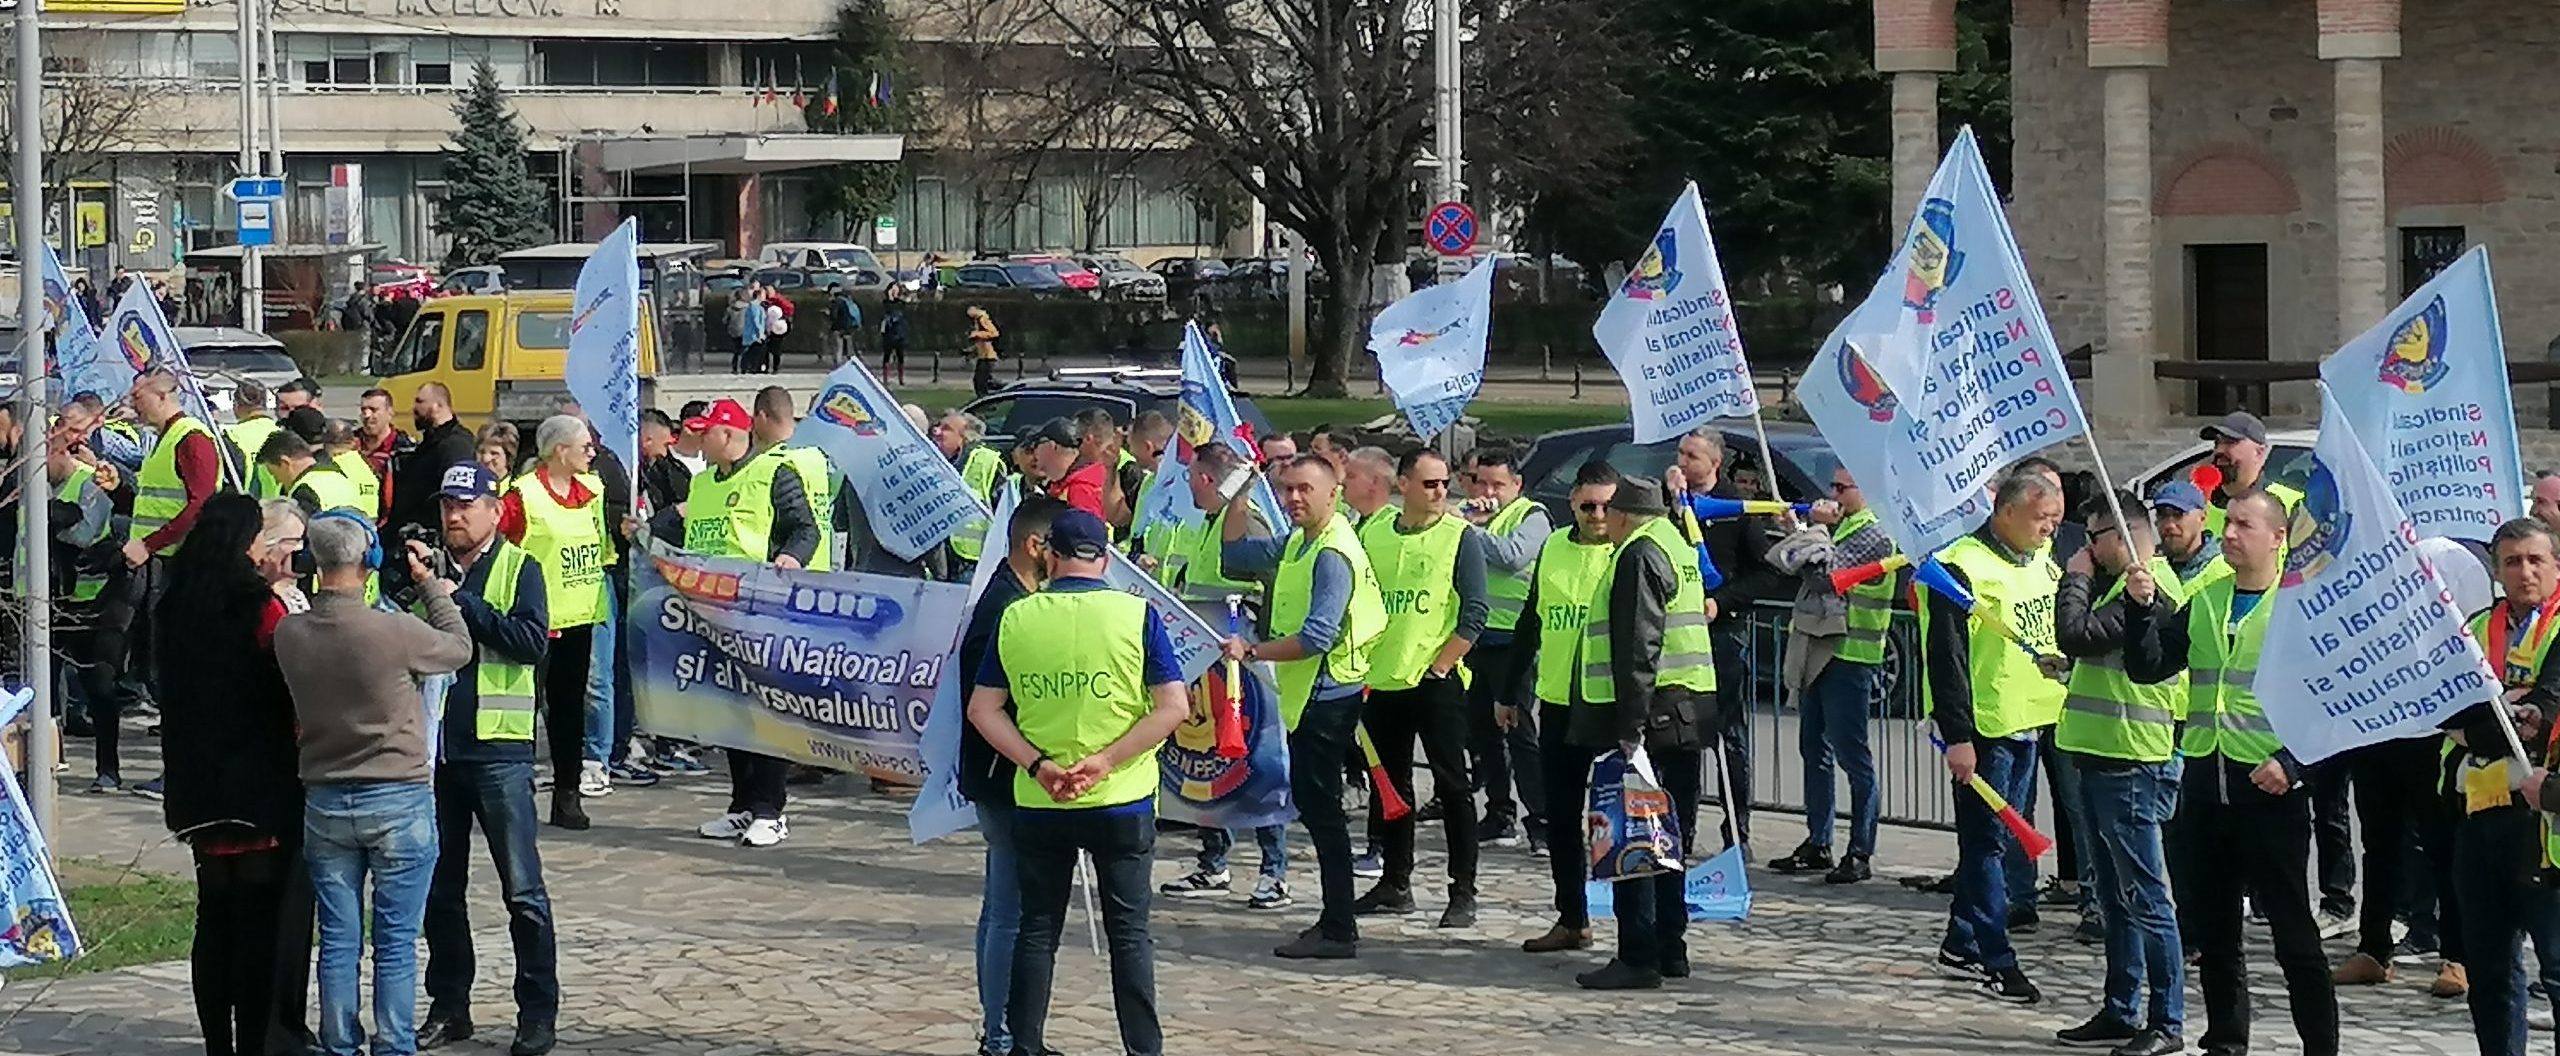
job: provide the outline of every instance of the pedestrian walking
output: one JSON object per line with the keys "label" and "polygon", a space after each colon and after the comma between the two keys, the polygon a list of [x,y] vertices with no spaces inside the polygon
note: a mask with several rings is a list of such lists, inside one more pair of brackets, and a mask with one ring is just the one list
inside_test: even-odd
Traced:
{"label": "pedestrian walking", "polygon": [[[305,851],[319,907],[321,1038],[330,1056],[352,1056],[369,1048],[360,1034],[358,973],[362,945],[370,938],[374,960],[371,1054],[404,1056],[416,1052],[415,1008],[419,989],[415,950],[438,849],[429,724],[419,679],[454,672],[473,659],[473,645],[450,580],[434,576],[414,552],[404,554],[427,618],[369,608],[363,601],[364,584],[385,553],[378,538],[357,518],[323,516],[307,533],[320,587],[311,611],[277,625],[275,652],[293,696],[300,735],[300,771],[307,789]],[[371,918],[365,914],[367,877],[371,880]]]}
{"label": "pedestrian walking", "polygon": [[1546,933],[1521,943],[1525,953],[1548,953],[1587,948],[1592,940],[1586,884],[1585,811],[1591,765],[1598,753],[1576,746],[1567,739],[1575,686],[1581,676],[1574,663],[1595,593],[1616,549],[1607,535],[1606,508],[1622,481],[1616,468],[1596,458],[1580,466],[1568,499],[1575,521],[1568,531],[1549,534],[1533,566],[1530,590],[1515,629],[1510,672],[1499,676],[1508,682],[1531,685],[1538,716],[1525,717],[1526,705],[1496,710],[1498,724],[1535,723],[1548,807],[1546,839],[1558,919]]}
{"label": "pedestrian walking", "polygon": [[861,338],[865,329],[860,307],[847,287],[839,285],[831,293],[829,299],[830,349],[829,366],[833,367],[857,360],[861,354]]}
{"label": "pedestrian walking", "polygon": [[1162,618],[1150,603],[1103,582],[1111,547],[1108,527],[1085,511],[1059,513],[1046,534],[1046,584],[1041,592],[1015,601],[1000,619],[994,642],[975,679],[968,716],[997,752],[1016,764],[1014,838],[1022,911],[1007,1017],[1017,1053],[1043,1053],[1058,943],[1079,854],[1090,856],[1110,954],[1113,1000],[1125,1054],[1158,1056],[1165,1050],[1156,1002],[1149,914],[1159,747],[1189,712],[1189,698]]}
{"label": "pedestrian walking", "polygon": [[971,325],[966,338],[971,343],[973,366],[973,393],[978,396],[985,396],[997,387],[994,373],[999,352],[997,343],[1002,335],[984,307],[973,305],[965,310]]}
{"label": "pedestrian walking", "polygon": [[880,329],[882,360],[882,380],[887,381],[894,377],[893,384],[904,385],[906,381],[905,368],[908,345],[909,311],[910,296],[902,283],[892,283],[885,296]]}

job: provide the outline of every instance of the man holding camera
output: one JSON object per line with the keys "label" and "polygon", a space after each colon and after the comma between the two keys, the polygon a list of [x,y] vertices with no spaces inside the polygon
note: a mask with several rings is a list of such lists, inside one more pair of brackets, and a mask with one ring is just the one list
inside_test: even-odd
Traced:
{"label": "man holding camera", "polygon": [[500,484],[496,474],[475,462],[448,468],[439,491],[443,548],[405,541],[412,574],[452,580],[453,596],[476,650],[446,694],[435,788],[439,856],[423,914],[428,957],[424,979],[430,1009],[418,1032],[421,1050],[471,1038],[470,995],[476,961],[465,902],[474,822],[485,831],[506,904],[516,963],[514,991],[519,1013],[510,1056],[539,1056],[552,1050],[559,995],[552,910],[541,875],[533,788],[536,670],[547,649],[549,628],[545,582],[539,562],[499,536]]}

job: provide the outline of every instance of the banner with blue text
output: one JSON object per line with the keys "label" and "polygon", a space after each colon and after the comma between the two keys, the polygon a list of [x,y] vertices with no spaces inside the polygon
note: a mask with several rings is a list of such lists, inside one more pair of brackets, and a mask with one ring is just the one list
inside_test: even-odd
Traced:
{"label": "banner with blue text", "polygon": [[[0,970],[68,960],[80,956],[85,948],[75,928],[42,834],[38,829],[17,774],[0,759],[0,818],[0,869],[5,869],[5,881],[0,881],[0,957]],[[32,699],[31,691],[19,688],[0,704],[0,726],[10,726]]]}
{"label": "banner with blue text", "polygon": [[111,405],[123,399],[144,364],[131,363],[121,354],[123,349],[102,339],[95,322],[74,293],[58,256],[49,245],[44,248],[44,297],[54,325],[58,327],[48,373],[61,383],[57,396],[65,402],[88,393]]}
{"label": "banner with blue text", "polygon": [[2443,721],[2464,707],[2492,699],[2499,686],[2479,646],[2468,634],[2460,607],[2418,543],[2421,539],[2330,388],[2323,382],[2321,423],[2310,476],[2292,518],[2280,588],[2264,603],[2272,606],[2253,690],[2272,729],[2300,761],[2313,764],[2350,749],[2394,739],[2434,735]]}
{"label": "banner with blue text", "polygon": [[1635,442],[1650,443],[1678,437],[1711,420],[1755,415],[1761,407],[1731,308],[1731,301],[1697,185],[1689,183],[1653,238],[1594,323],[1593,335],[1619,373],[1628,392]]}
{"label": "banner with blue text", "polygon": [[[1191,712],[1160,751],[1159,815],[1208,827],[1247,828],[1284,823],[1296,815],[1290,785],[1287,733],[1280,716],[1275,675],[1268,664],[1240,665],[1231,680],[1219,651],[1226,637],[1120,553],[1114,550],[1104,578],[1113,586],[1148,600],[1164,625],[1185,678],[1191,680]],[[1217,754],[1213,710],[1230,702],[1241,710],[1246,744],[1245,756],[1231,760]]]}
{"label": "banner with blue text", "polygon": [[2366,449],[2422,538],[2445,537],[2485,543],[2502,522],[2525,514],[2524,472],[2487,247],[2479,245],[2418,289],[2380,323],[2341,348],[2322,365],[2321,376],[2349,420],[2359,423]]}
{"label": "banner with blue text", "polygon": [[861,502],[878,543],[902,559],[913,561],[960,530],[982,525],[989,511],[970,493],[961,474],[901,411],[900,406],[857,357],[831,373],[795,436],[797,443],[821,449]]}
{"label": "banner with blue text", "polygon": [[[1251,463],[1259,462],[1258,440],[1251,425],[1242,420],[1198,322],[1187,323],[1183,340],[1179,406],[1175,410],[1174,435],[1136,504],[1132,533],[1142,536],[1150,526],[1165,521],[1187,530],[1204,522],[1206,516],[1198,507],[1186,483],[1196,449],[1212,442],[1225,444]],[[1251,484],[1253,500],[1270,525],[1286,524],[1268,480],[1257,477]]]}
{"label": "banner with blue text", "polygon": [[[959,773],[966,701],[975,672],[954,671],[938,685],[921,735],[921,754],[924,773],[921,789],[908,814],[911,841],[919,844],[978,825],[979,814],[960,786]],[[1001,574],[1010,551],[1005,545],[983,547],[967,587],[967,602],[972,616],[995,576]],[[1016,488],[1002,488],[990,522],[1004,539],[1016,506]],[[964,638],[969,616],[963,619]],[[954,663],[958,654],[955,640]]]}

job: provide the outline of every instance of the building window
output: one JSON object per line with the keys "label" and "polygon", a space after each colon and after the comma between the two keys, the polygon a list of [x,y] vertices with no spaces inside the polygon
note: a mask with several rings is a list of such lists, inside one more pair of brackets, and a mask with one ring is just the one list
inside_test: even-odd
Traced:
{"label": "building window", "polygon": [[2402,286],[2401,297],[2410,296],[2421,286],[2458,260],[2468,247],[2466,228],[2457,226],[2441,227],[2410,227],[2400,229]]}
{"label": "building window", "polygon": [[710,85],[710,56],[708,44],[572,40],[542,40],[532,42],[539,84],[563,86],[660,87],[705,87]]}

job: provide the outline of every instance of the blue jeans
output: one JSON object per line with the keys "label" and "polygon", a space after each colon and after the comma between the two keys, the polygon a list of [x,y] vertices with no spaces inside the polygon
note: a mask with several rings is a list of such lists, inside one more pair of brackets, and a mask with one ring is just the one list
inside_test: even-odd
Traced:
{"label": "blue jeans", "polygon": [[[2092,865],[2094,894],[2103,910],[2105,937],[2104,1013],[2124,1023],[2152,1028],[2174,1038],[2183,1037],[2184,956],[2167,877],[2162,829],[2174,800],[2173,783],[2166,764],[2104,763],[2074,758],[2083,805],[2079,814],[2092,847],[2083,861]],[[2136,1018],[2136,1000],[2149,986],[2148,1018]]]}
{"label": "blue jeans", "polygon": [[1014,951],[1021,924],[1021,902],[1014,830],[1016,806],[1008,800],[991,800],[977,803],[979,827],[986,841],[985,872],[981,911],[976,926],[974,952],[982,1019],[983,1049],[992,1052],[1010,1052],[1013,1041],[1007,1017]]}
{"label": "blue jeans", "polygon": [[2049,733],[2044,761],[2049,767],[2048,776],[2058,802],[2055,827],[2060,833],[2057,850],[2057,867],[2068,861],[2072,868],[2070,879],[2078,886],[2078,910],[2085,916],[2099,911],[2099,901],[2093,887],[2100,882],[2095,869],[2095,860],[2103,851],[2091,827],[2091,819],[2081,785],[2082,775],[2078,760],[2051,744]]}
{"label": "blue jeans", "polygon": [[475,821],[481,828],[494,863],[508,917],[515,972],[513,988],[520,1023],[555,1023],[560,1000],[553,912],[543,879],[536,841],[537,827],[531,762],[448,762],[438,769],[435,785],[439,855],[425,907],[424,933],[429,953],[424,979],[431,1012],[468,1020],[476,959],[466,900],[471,861],[470,839]]}
{"label": "blue jeans", "polygon": [[[1256,827],[1252,832],[1260,853],[1258,877],[1265,880],[1285,880],[1287,866],[1285,825]],[[1227,869],[1229,854],[1236,841],[1235,830],[1211,827],[1201,831],[1202,848],[1197,860],[1201,871],[1222,872]]]}
{"label": "blue jeans", "polygon": [[1095,890],[1108,950],[1114,1007],[1124,1052],[1130,1056],[1163,1056],[1164,1044],[1157,1003],[1149,919],[1153,887],[1150,876],[1155,842],[1155,815],[1144,801],[1134,809],[1093,810],[1015,809],[1016,872],[1021,888],[1021,932],[1016,941],[1008,1019],[1014,1034],[1013,1053],[1043,1053],[1057,954],[1080,852],[1093,858]]}
{"label": "blue jeans", "polygon": [[1805,793],[1809,845],[1828,851],[1836,823],[1834,763],[1845,773],[1850,787],[1852,818],[1847,854],[1864,858],[1874,854],[1880,809],[1880,797],[1868,732],[1870,696],[1879,670],[1876,666],[1834,659],[1825,665],[1800,698],[1800,751],[1805,767]]}
{"label": "blue jeans", "polygon": [[305,856],[311,872],[318,911],[319,937],[320,1038],[327,1056],[359,1056],[365,1046],[359,1014],[361,948],[365,937],[363,881],[372,876],[371,937],[374,961],[372,1056],[410,1056],[416,1052],[415,1009],[419,983],[415,952],[425,900],[438,855],[433,788],[428,782],[359,782],[310,785],[306,792]]}
{"label": "blue jeans", "polygon": [[[2021,846],[2005,827],[1997,825],[1995,816],[1995,824],[2007,855],[2003,875],[2010,903],[2031,905],[2035,903],[2038,867],[2036,858],[2025,854]],[[2041,753],[2040,744],[2047,731],[2039,731],[2035,739],[2015,743],[2025,745],[2024,776],[2018,778],[2015,787],[1994,783],[1998,790],[2030,823],[2036,819],[2038,784],[2036,779]]]}
{"label": "blue jeans", "polygon": [[[2014,968],[2017,961],[2006,930],[2012,886],[2007,880],[2004,860],[2017,853],[1997,814],[1974,792],[1961,786],[1954,791],[1959,858],[1949,922],[1943,945],[1946,952],[1976,961],[1993,970]],[[2034,780],[2036,743],[2004,739],[1976,739],[1977,775],[2014,806],[2019,805]]]}
{"label": "blue jeans", "polygon": [[607,621],[596,626],[590,638],[590,661],[587,671],[582,745],[583,761],[600,763],[612,761],[616,744],[614,737],[617,722],[615,689],[618,618],[618,591],[612,576],[606,577]]}

